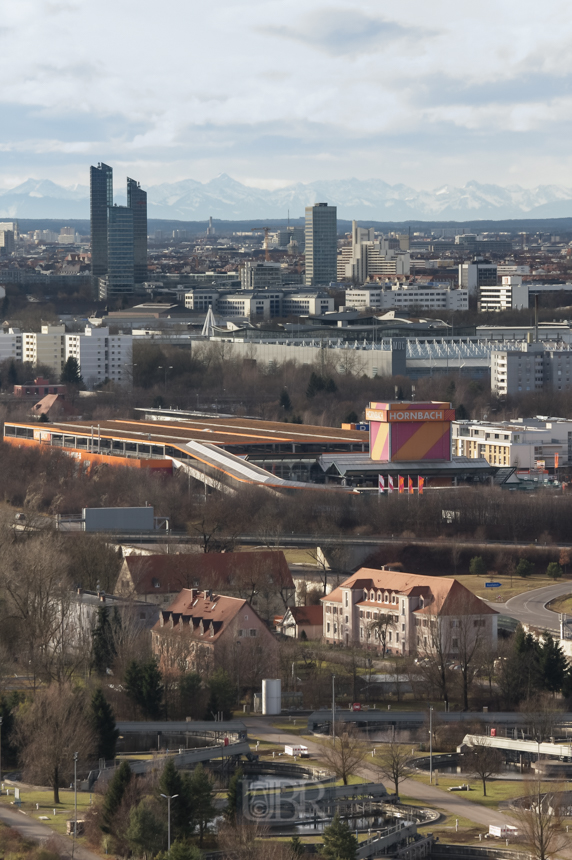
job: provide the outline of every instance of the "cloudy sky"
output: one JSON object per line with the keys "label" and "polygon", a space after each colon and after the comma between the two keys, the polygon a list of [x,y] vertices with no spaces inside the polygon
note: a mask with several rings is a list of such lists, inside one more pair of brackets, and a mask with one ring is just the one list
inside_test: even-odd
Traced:
{"label": "cloudy sky", "polygon": [[205,182],[223,171],[244,182],[270,188],[295,181],[356,177],[374,177],[429,190],[445,183],[461,185],[471,179],[505,185],[572,184],[571,16],[568,4],[554,0],[480,0],[479,4],[445,0],[403,0],[399,3],[359,3],[354,0],[214,0],[6,0],[0,25],[0,187],[9,188],[31,176],[68,184],[87,183],[88,164],[104,161],[148,185],[190,177]]}

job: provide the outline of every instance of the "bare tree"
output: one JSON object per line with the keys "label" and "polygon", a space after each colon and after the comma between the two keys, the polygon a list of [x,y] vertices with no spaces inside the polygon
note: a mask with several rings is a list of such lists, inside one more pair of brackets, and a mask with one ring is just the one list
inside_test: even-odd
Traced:
{"label": "bare tree", "polygon": [[492,746],[488,737],[484,736],[481,738],[477,738],[472,745],[470,751],[464,755],[467,763],[467,767],[472,772],[482,781],[483,789],[483,795],[486,796],[486,781],[500,771],[502,764],[502,756],[499,750]]}
{"label": "bare tree", "polygon": [[568,844],[568,835],[563,823],[564,813],[562,806],[562,791],[551,783],[549,793],[544,789],[540,775],[538,778],[525,782],[525,794],[520,800],[514,814],[518,824],[519,833],[530,847],[536,860],[549,860]]}
{"label": "bare tree", "polygon": [[394,615],[387,613],[380,613],[369,625],[369,632],[374,635],[374,639],[379,641],[381,645],[381,654],[383,660],[385,656],[388,629],[394,623]]}
{"label": "bare tree", "polygon": [[399,783],[409,775],[413,768],[413,757],[411,754],[411,748],[398,743],[394,739],[388,743],[382,746],[377,748],[375,756],[372,760],[372,764],[383,775],[388,779],[392,781],[395,789],[395,794],[399,796]]}
{"label": "bare tree", "polygon": [[20,749],[25,779],[36,784],[48,784],[53,788],[54,803],[59,803],[59,787],[67,782],[73,772],[73,754],[78,751],[79,761],[84,761],[94,748],[94,740],[87,715],[84,694],[73,692],[69,684],[61,684],[37,691],[31,705],[22,708],[16,719],[16,741]]}
{"label": "bare tree", "polygon": [[342,780],[344,785],[348,785],[348,778],[357,766],[363,761],[365,754],[364,744],[354,727],[344,725],[340,734],[327,742],[322,751],[322,757],[338,779]]}

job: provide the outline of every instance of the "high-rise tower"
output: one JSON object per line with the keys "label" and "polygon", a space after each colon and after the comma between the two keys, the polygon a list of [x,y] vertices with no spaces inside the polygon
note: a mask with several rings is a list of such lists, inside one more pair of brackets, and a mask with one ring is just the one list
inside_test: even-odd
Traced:
{"label": "high-rise tower", "polygon": [[147,263],[147,193],[141,189],[140,184],[135,180],[127,178],[127,207],[133,211],[133,245],[134,267],[134,283],[139,284],[145,282],[148,276]]}
{"label": "high-rise tower", "polygon": [[107,226],[108,242],[108,271],[104,290],[100,284],[100,298],[134,293],[134,222],[133,211],[128,207],[114,205],[108,208],[107,213],[108,222]]}
{"label": "high-rise tower", "polygon": [[305,284],[309,286],[325,285],[337,281],[337,208],[326,203],[318,203],[305,208],[305,257],[306,261]]}
{"label": "high-rise tower", "polygon": [[108,207],[113,205],[113,173],[112,168],[101,162],[97,167],[90,167],[90,213],[91,235],[91,270],[94,289],[98,290],[98,278],[106,276],[108,269],[107,220],[107,213]]}

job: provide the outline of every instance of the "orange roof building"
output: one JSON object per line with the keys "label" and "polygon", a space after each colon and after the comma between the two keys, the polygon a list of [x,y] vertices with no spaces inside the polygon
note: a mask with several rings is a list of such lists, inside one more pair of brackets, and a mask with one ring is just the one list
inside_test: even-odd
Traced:
{"label": "orange roof building", "polygon": [[321,600],[324,607],[323,624],[323,639],[330,644],[369,646],[380,652],[402,655],[421,654],[437,654],[453,658],[476,641],[496,645],[498,613],[454,578],[425,576],[391,570],[362,568]]}
{"label": "orange roof building", "polygon": [[318,640],[322,638],[323,630],[323,605],[316,606],[304,606],[290,607],[286,612],[280,621],[279,630],[285,635],[295,638],[313,640]]}
{"label": "orange roof building", "polygon": [[276,640],[257,613],[246,600],[191,588],[184,588],[167,608],[161,610],[159,619],[152,630],[152,650],[164,672],[184,672],[193,671],[208,674],[218,667],[224,668],[239,685],[249,683],[248,679],[254,683],[274,668],[277,645]]}

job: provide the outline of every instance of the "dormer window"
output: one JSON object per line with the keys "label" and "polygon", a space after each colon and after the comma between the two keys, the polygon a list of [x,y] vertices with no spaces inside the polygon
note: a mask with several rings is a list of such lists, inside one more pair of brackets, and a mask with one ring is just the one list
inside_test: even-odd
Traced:
{"label": "dormer window", "polygon": [[385,592],[384,597],[384,601],[385,603],[389,603],[389,593],[387,592]]}
{"label": "dormer window", "polygon": [[396,594],[392,594],[392,598],[391,600],[392,604],[397,604],[397,598]]}
{"label": "dormer window", "polygon": [[364,601],[368,599],[368,592],[365,588],[363,594]]}
{"label": "dormer window", "polygon": [[382,594],[379,590],[377,593],[377,602],[382,602]]}
{"label": "dormer window", "polygon": [[372,589],[370,593],[370,599],[371,601],[375,601],[375,593],[373,589]]}
{"label": "dormer window", "polygon": [[423,608],[424,606],[424,600],[423,596],[420,596],[419,599],[419,604],[420,608]]}

